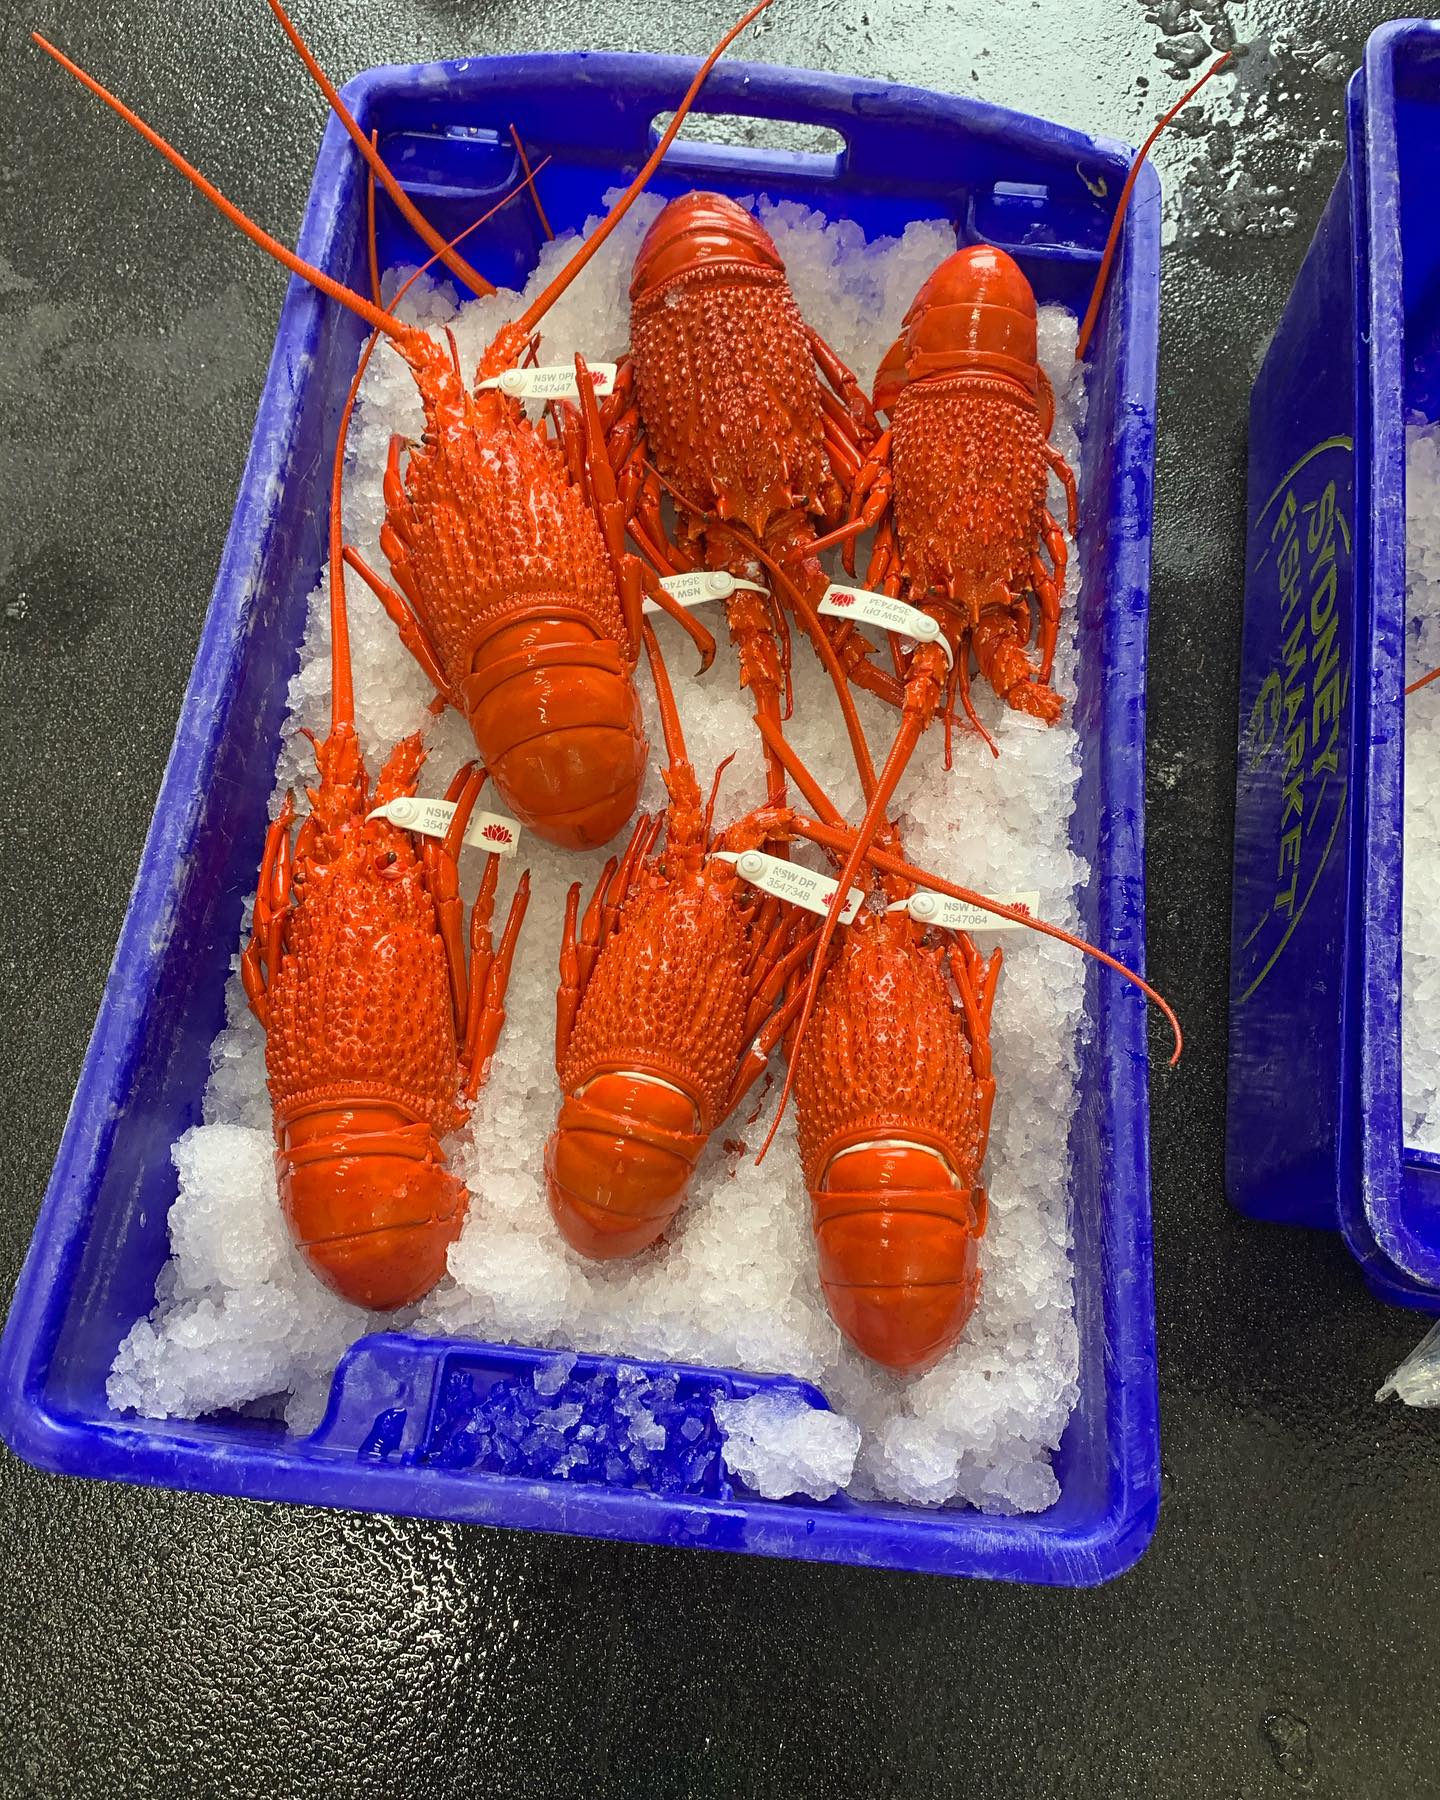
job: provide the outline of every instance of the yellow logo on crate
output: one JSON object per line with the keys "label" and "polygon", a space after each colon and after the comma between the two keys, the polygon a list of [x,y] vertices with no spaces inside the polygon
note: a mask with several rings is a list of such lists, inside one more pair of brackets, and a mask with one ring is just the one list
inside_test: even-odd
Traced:
{"label": "yellow logo on crate", "polygon": [[1351,558],[1350,494],[1353,475],[1353,439],[1335,435],[1316,444],[1291,468],[1254,519],[1250,536],[1264,545],[1252,576],[1271,566],[1278,625],[1276,658],[1251,708],[1240,747],[1242,789],[1248,783],[1259,815],[1279,818],[1270,843],[1246,846],[1255,854],[1273,855],[1272,880],[1265,887],[1252,875],[1244,891],[1261,905],[1260,916],[1241,944],[1241,1005],[1253,996],[1274,969],[1306,911],[1339,839],[1346,810],[1350,671],[1339,599],[1342,562],[1348,570]]}

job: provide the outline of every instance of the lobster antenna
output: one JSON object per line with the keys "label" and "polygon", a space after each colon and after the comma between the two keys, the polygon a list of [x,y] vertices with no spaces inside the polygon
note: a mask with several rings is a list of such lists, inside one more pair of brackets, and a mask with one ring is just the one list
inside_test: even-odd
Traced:
{"label": "lobster antenna", "polygon": [[352,115],[335,86],[330,81],[279,0],[267,0],[271,10],[313,80],[388,196],[425,245],[479,296],[496,293],[496,287],[470,265],[428,221],[410,199]]}
{"label": "lobster antenna", "polygon": [[592,234],[579,247],[559,273],[530,305],[517,323],[522,331],[532,331],[548,310],[578,275],[616,227],[651,179],[678,132],[716,62],[733,41],[772,4],[774,0],[759,0],[756,4],[726,32],[701,65],[655,148],[620,199]]}
{"label": "lobster antenna", "polygon": [[[931,889],[1056,939],[1100,961],[1130,981],[1159,1009],[1171,1027],[1176,1042],[1170,1066],[1179,1061],[1184,1038],[1177,1018],[1167,1001],[1136,973],[1089,941],[1026,912],[939,878],[893,853],[871,845],[865,858],[884,873],[897,875],[916,886]],[[757,717],[755,721],[762,736],[773,748],[806,800],[820,816],[820,826],[797,815],[793,826],[800,835],[830,850],[846,851],[857,833],[843,819],[772,722]]]}
{"label": "lobster antenna", "polygon": [[[349,645],[348,614],[344,582],[342,499],[343,470],[349,429],[359,389],[381,333],[373,330],[362,351],[340,416],[332,475],[328,541],[332,659],[332,689],[331,732],[354,723],[353,675]],[[526,177],[452,240],[457,244],[490,220],[496,213],[533,182],[533,173],[527,169]],[[372,172],[368,187],[368,213],[371,229],[370,255],[372,279],[378,295],[378,262],[373,233],[375,180]],[[415,270],[398,290],[386,311],[392,313],[407,292],[440,258],[438,251],[427,263]]]}
{"label": "lobster antenna", "polygon": [[1233,57],[1234,51],[1225,51],[1158,121],[1133,159],[1117,205],[1088,305],[1077,339],[1076,360],[1083,358],[1093,332],[1104,295],[1133,186],[1152,146],[1162,131],[1188,103]]}
{"label": "lobster antenna", "polygon": [[402,343],[409,333],[385,312],[297,254],[262,229],[226,197],[150,126],[101,84],[38,33],[30,33],[33,42],[120,117],[178,170],[224,217],[267,254],[329,298],[351,310],[372,327]]}
{"label": "lobster antenna", "polygon": [[[523,140],[515,125],[512,121],[507,128],[520,163],[521,168],[527,178],[532,178],[532,170]],[[554,235],[537,188],[532,183],[531,190],[532,201],[542,230],[547,241],[553,241]]]}
{"label": "lobster antenna", "polygon": [[1426,687],[1440,678],[1440,666],[1406,686],[1403,695],[1408,696]]}
{"label": "lobster antenna", "polygon": [[[374,171],[369,170],[366,191],[367,260],[371,291],[370,296],[374,304],[383,307],[383,300],[378,251],[376,200],[376,182]],[[372,147],[378,147],[378,131],[372,131],[370,140]]]}
{"label": "lobster antenna", "polygon": [[380,334],[374,331],[368,339],[353,375],[339,422],[332,474],[329,527],[329,572],[331,643],[331,735],[354,724],[354,695],[343,560],[342,482],[349,427],[358,392]]}
{"label": "lobster antenna", "polygon": [[849,682],[828,635],[799,583],[781,563],[769,553],[759,539],[748,533],[755,555],[767,568],[778,584],[785,589],[830,677],[840,706],[863,794],[868,802],[874,791],[877,779],[868,743]]}
{"label": "lobster antenna", "polygon": [[774,752],[806,802],[825,825],[835,831],[848,833],[842,848],[847,850],[849,827],[844,817],[784,736],[782,728],[774,721],[757,712],[752,719],[764,741]]}
{"label": "lobster antenna", "polygon": [[[1170,1027],[1175,1041],[1169,1066],[1178,1065],[1183,1049],[1183,1033],[1173,1008],[1143,977],[1097,946],[1059,927],[990,897],[942,879],[874,845],[866,851],[867,860],[884,872],[896,875],[917,886],[926,887],[1073,947],[1121,975],[1158,1008]],[[844,849],[855,837],[852,828],[837,829],[796,815],[792,822],[797,834],[828,849]]]}

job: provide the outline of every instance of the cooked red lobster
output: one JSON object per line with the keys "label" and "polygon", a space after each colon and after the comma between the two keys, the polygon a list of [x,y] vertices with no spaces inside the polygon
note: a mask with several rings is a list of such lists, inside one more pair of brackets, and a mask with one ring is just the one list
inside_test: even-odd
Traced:
{"label": "cooked red lobster", "polygon": [[[714,63],[733,38],[772,2],[759,0],[703,63],[656,148],[609,215],[536,299],[494,336],[468,387],[453,347],[399,321],[266,235],[115,97],[41,38],[34,41],[141,134],[255,244],[384,335],[410,366],[424,407],[426,429],[401,470],[402,442],[394,439],[384,485],[387,515],[381,536],[398,592],[350,553],[351,564],[368,581],[442,697],[465,712],[488,770],[512,812],[543,838],[573,848],[608,842],[635,812],[647,751],[633,678],[644,594],[678,616],[708,657],[711,643],[592,509],[547,428],[528,419],[519,400],[486,385],[532,354],[535,329],[544,314],[590,259],[652,176]],[[276,0],[269,3],[389,194],[404,197],[372,145],[346,110]],[[406,202],[407,216],[436,254],[488,289]]]}
{"label": "cooked red lobster", "polygon": [[730,858],[765,842],[777,829],[775,818],[762,812],[712,835],[713,805],[704,808],[658,648],[645,625],[668,754],[664,818],[640,818],[623,857],[608,861],[581,921],[579,882],[569,893],[557,1004],[556,1063],[564,1099],[545,1156],[549,1208],[568,1243],[593,1259],[629,1256],[658,1240],[682,1206],[696,1162],[709,1139],[754,1083],[790,1014],[776,1005],[815,936],[799,934],[796,911],[747,888]]}
{"label": "cooked red lobster", "polygon": [[[800,315],[778,249],[760,221],[725,195],[694,191],[669,202],[651,226],[636,257],[631,282],[631,345],[605,409],[609,439],[636,539],[663,568],[724,570],[765,589],[768,571],[811,639],[826,631],[852,680],[898,702],[901,690],[893,675],[870,664],[871,648],[851,626],[813,613],[829,582],[811,549],[819,533],[844,519],[851,487],[879,425],[850,369]],[[768,592],[739,589],[724,603],[742,677],[760,712],[777,721],[788,708],[789,639],[784,610]],[[661,511],[662,485],[678,504],[677,544],[670,541]],[[783,774],[767,750],[772,805],[784,801]]]}

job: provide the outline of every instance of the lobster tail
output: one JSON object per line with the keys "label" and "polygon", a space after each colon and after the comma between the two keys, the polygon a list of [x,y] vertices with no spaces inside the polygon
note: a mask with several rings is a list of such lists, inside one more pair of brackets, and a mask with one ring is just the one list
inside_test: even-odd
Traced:
{"label": "lobster tail", "polygon": [[616,642],[596,638],[588,625],[559,616],[507,625],[488,640],[472,674],[460,683],[461,698],[494,782],[513,815],[542,838],[566,848],[591,849],[608,842],[632,819],[643,781],[647,750],[639,698]]}
{"label": "lobster tail", "polygon": [[533,331],[550,307],[566,290],[613,231],[648,184],[682,126],[687,115],[714,66],[729,45],[772,4],[772,0],[761,0],[725,33],[701,65],[650,156],[603,221],[517,321],[517,336],[523,337]]}
{"label": "lobster tail", "polygon": [[445,1274],[449,1247],[464,1223],[469,1196],[462,1182],[449,1170],[433,1129],[397,1106],[360,1105],[305,1112],[288,1120],[277,1117],[279,1144],[275,1159],[282,1209],[294,1241],[319,1280],[348,1301],[371,1310],[390,1311],[418,1300]]}
{"label": "lobster tail", "polygon": [[709,1133],[696,1128],[697,1110],[691,1099],[673,1086],[636,1072],[618,1071],[597,1076],[563,1100],[557,1126],[546,1147],[547,1194],[551,1212],[568,1245],[596,1261],[628,1257],[656,1243],[684,1203],[693,1169]]}
{"label": "lobster tail", "polygon": [[867,1358],[898,1373],[915,1374],[933,1365],[960,1339],[980,1294],[979,1243],[986,1227],[988,1204],[983,1188],[958,1189],[936,1157],[909,1146],[865,1147],[836,1158],[822,1186],[811,1189],[812,1219],[822,1287],[831,1316],[849,1341]]}

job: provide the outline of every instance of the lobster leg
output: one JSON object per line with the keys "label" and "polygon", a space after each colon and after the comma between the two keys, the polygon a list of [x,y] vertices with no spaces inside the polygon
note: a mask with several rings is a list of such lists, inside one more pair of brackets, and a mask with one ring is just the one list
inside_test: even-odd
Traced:
{"label": "lobster leg", "polygon": [[972,692],[970,674],[971,643],[968,635],[962,637],[956,648],[956,688],[965,716],[995,756],[999,756],[998,746],[976,712]]}
{"label": "lobster leg", "polygon": [[[491,955],[490,918],[498,859],[492,855],[471,918],[472,962],[472,986],[462,1059],[462,1091],[472,1102],[487,1079],[494,1051],[505,1021],[504,1002],[521,925],[529,902],[529,870],[523,872],[515,889],[498,949]],[[483,988],[473,973],[477,962],[483,971]]]}
{"label": "lobster leg", "polygon": [[[593,940],[597,948],[610,934],[628,895],[637,869],[652,847],[663,824],[663,814],[649,820],[642,814],[616,869],[597,886],[596,895],[599,924]],[[584,972],[588,981],[589,965],[587,961]]]}
{"label": "lobster leg", "polygon": [[1024,634],[1007,607],[985,606],[971,633],[972,645],[978,666],[992,687],[1008,707],[1052,723],[1059,717],[1064,701],[1030,662],[1022,646]]}
{"label": "lobster leg", "polygon": [[464,947],[462,935],[463,908],[460,900],[458,859],[463,836],[475,803],[487,776],[484,770],[468,763],[457,772],[444,797],[457,806],[442,841],[424,839],[421,850],[449,973],[451,996],[457,1032],[463,1036],[466,1022],[467,990]]}
{"label": "lobster leg", "polygon": [[1046,570],[1038,557],[1032,557],[1032,585],[1040,611],[1039,645],[1041,652],[1041,679],[1048,681],[1052,670],[1058,634],[1061,602],[1068,558],[1065,541],[1056,522],[1047,511],[1042,524],[1045,542],[1053,560],[1053,572]]}
{"label": "lobster leg", "polygon": [[790,934],[787,928],[783,934],[772,933],[752,974],[751,990],[752,996],[746,1020],[747,1036],[759,1030],[782,993],[791,986],[795,975],[813,952],[821,929],[817,926],[788,949],[782,949]]}
{"label": "lobster leg", "polygon": [[815,361],[831,387],[843,402],[860,435],[865,439],[873,440],[880,435],[880,427],[874,411],[853,373],[828,344],[813,328],[806,327]]}
{"label": "lobster leg", "polygon": [[584,467],[583,428],[576,408],[569,401],[555,401],[547,407],[572,485],[588,493]]}
{"label": "lobster leg", "polygon": [[559,1073],[567,1051],[571,1032],[599,950],[613,926],[636,869],[659,824],[643,813],[637,819],[623,858],[608,858],[581,921],[579,907],[582,885],[576,881],[568,892],[559,964],[560,978],[556,1002],[556,1066]]}
{"label": "lobster leg", "polygon": [[366,582],[397,629],[404,645],[431,681],[439,697],[448,705],[460,706],[457,697],[444,676],[437,654],[419,622],[400,595],[369,567],[352,547],[347,546],[343,553],[344,562]]}
{"label": "lobster leg", "polygon": [[1068,527],[1071,537],[1077,536],[1078,528],[1078,497],[1076,479],[1068,464],[1056,449],[1047,441],[1043,447],[1047,464],[1060,480],[1066,496]]}
{"label": "lobster leg", "polygon": [[640,560],[624,549],[625,517],[603,435],[598,405],[583,356],[577,353],[575,360],[580,414],[584,429],[584,455],[591,501],[614,570],[630,640],[632,661],[638,659],[645,592],[686,631],[701,653],[701,674],[712,665],[716,642],[703,625],[671,598]]}
{"label": "lobster leg", "polygon": [[630,463],[639,438],[641,427],[638,406],[632,405],[617,417],[614,423],[606,426],[606,441],[612,468],[616,473],[618,479],[621,473]]}
{"label": "lobster leg", "polygon": [[823,423],[824,447],[832,469],[846,492],[851,491],[861,468],[861,460],[854,446],[828,417]]}
{"label": "lobster leg", "polygon": [[740,1104],[765,1068],[773,1048],[793,1028],[806,996],[804,985],[798,984],[775,1011],[747,1050],[733,1081],[716,1126],[717,1130]]}
{"label": "lobster leg", "polygon": [[467,1073],[471,1065],[469,1051],[473,1032],[478,1029],[477,1011],[483,1004],[485,988],[494,955],[491,927],[494,899],[498,882],[498,857],[493,854],[486,857],[486,864],[471,911],[469,928],[470,956],[466,1012],[463,1021],[457,1020],[464,1050],[462,1057],[463,1070]]}
{"label": "lobster leg", "polygon": [[988,1140],[991,1114],[996,1093],[990,1045],[990,1027],[996,989],[1003,961],[1003,952],[998,945],[988,960],[982,957],[967,934],[963,933],[947,947],[946,956],[958,992],[970,1042],[972,1070],[977,1084],[980,1111],[981,1155]]}
{"label": "lobster leg", "polygon": [[575,1019],[583,992],[583,982],[579,964],[577,933],[581,884],[575,881],[568,891],[559,962],[560,978],[556,1002],[555,1067],[563,1082],[563,1067]]}
{"label": "lobster leg", "polygon": [[890,465],[891,432],[887,429],[870,448],[857,474],[851,490],[848,518],[841,525],[813,540],[808,549],[812,555],[838,544],[845,544],[844,565],[848,573],[854,574],[854,540],[879,524],[890,503],[892,480]]}
{"label": "lobster leg", "polygon": [[251,937],[241,958],[241,975],[248,1002],[262,1025],[268,1026],[268,988],[277,973],[282,946],[280,930],[289,902],[292,869],[290,832],[295,812],[291,796],[287,794],[280,812],[267,831],[258,883]]}
{"label": "lobster leg", "polygon": [[634,393],[634,366],[632,354],[627,349],[618,357],[615,380],[610,395],[600,402],[602,421],[607,438],[623,418],[634,412],[638,419],[638,409]]}

